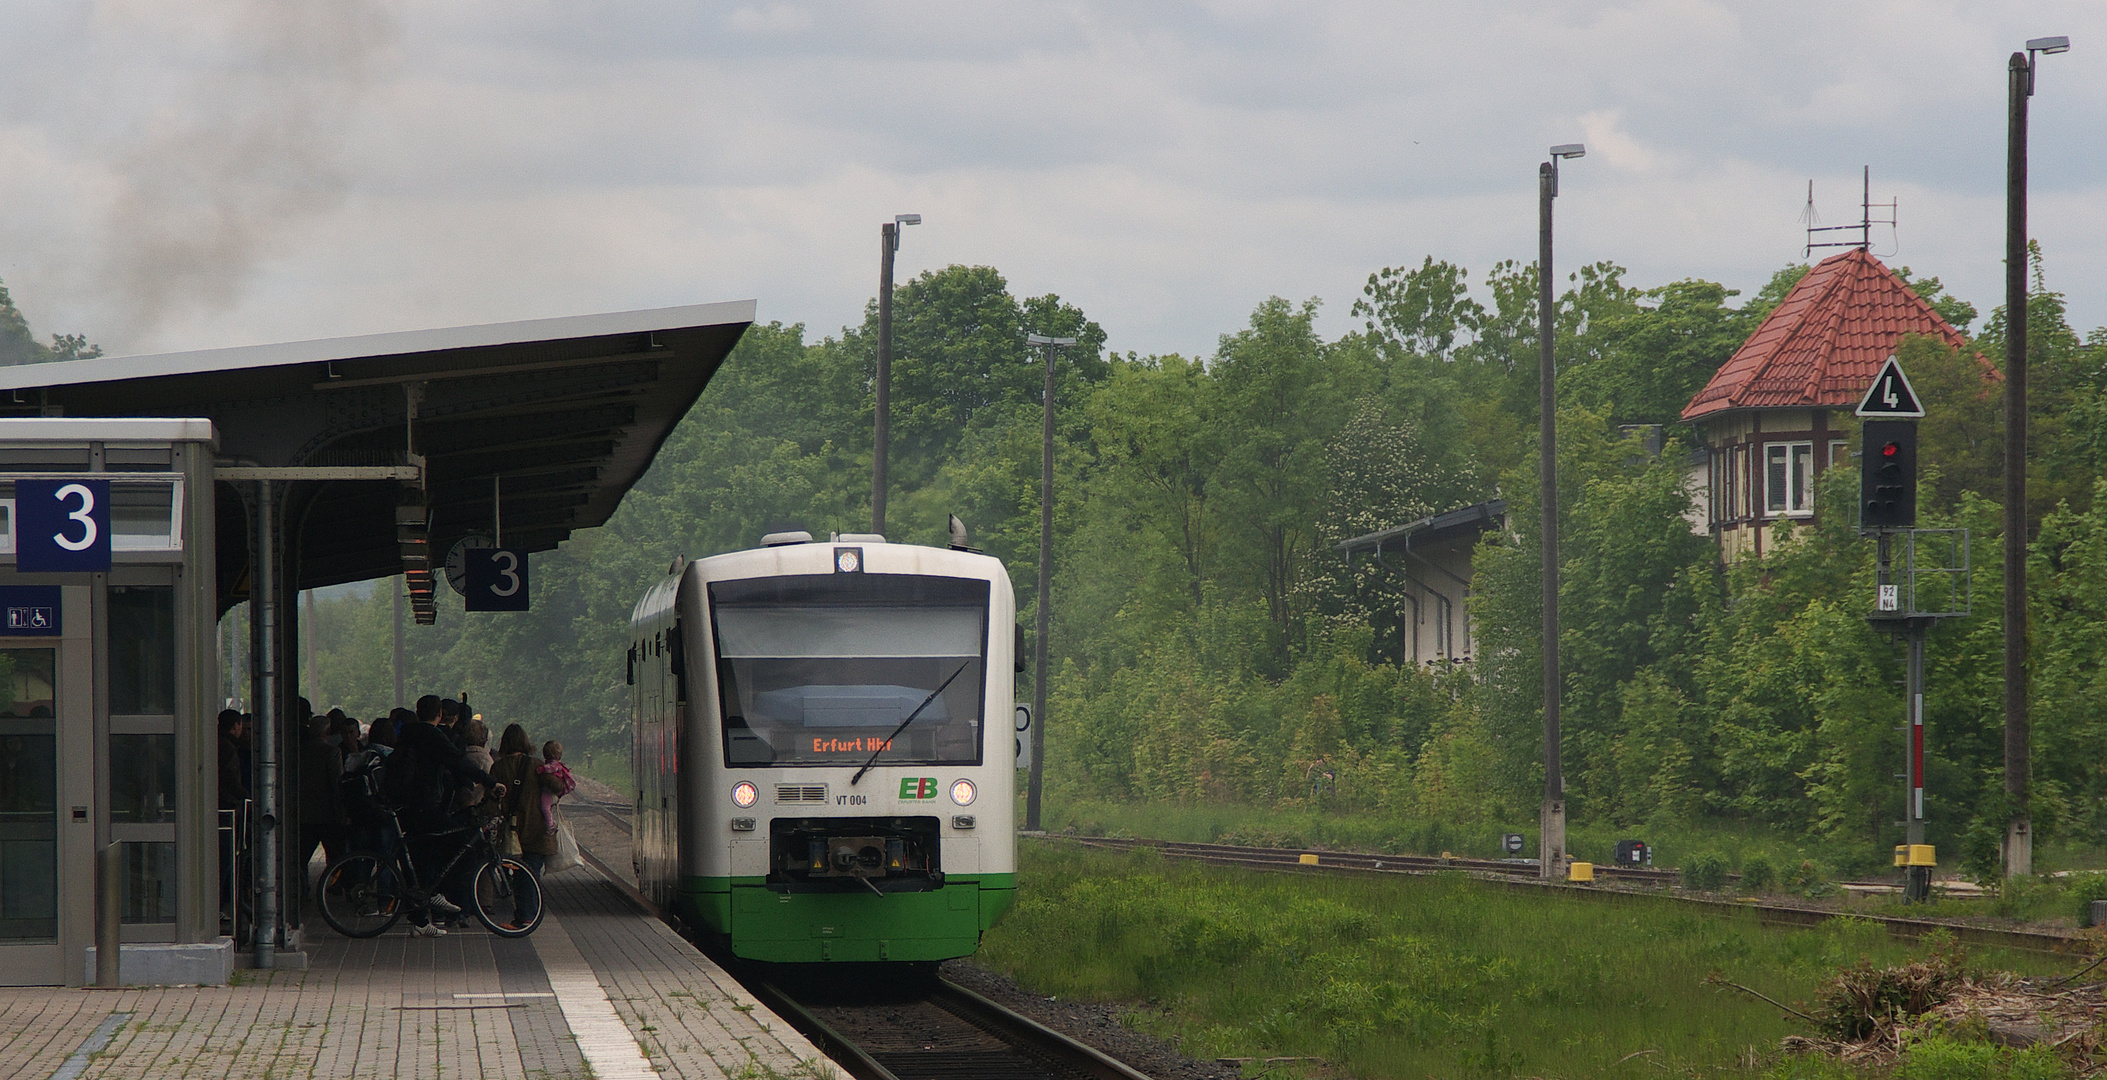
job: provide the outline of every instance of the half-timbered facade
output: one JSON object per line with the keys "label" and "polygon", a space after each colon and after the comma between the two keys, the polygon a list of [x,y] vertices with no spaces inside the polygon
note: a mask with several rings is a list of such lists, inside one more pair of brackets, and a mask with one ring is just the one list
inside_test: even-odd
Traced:
{"label": "half-timbered facade", "polygon": [[1691,486],[1704,511],[1704,523],[1728,561],[1768,551],[1779,523],[1814,518],[1814,479],[1825,469],[1849,465],[1859,426],[1853,410],[1883,364],[1907,334],[1936,336],[1958,349],[1971,349],[1965,337],[1936,313],[1905,281],[1867,252],[1854,247],[1814,266],[1686,407],[1681,418],[1694,426],[1703,451],[1692,461]]}

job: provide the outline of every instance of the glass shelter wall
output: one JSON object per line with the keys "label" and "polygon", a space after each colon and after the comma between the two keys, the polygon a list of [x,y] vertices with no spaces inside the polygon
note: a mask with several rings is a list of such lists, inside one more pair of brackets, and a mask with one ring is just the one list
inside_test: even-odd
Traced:
{"label": "glass shelter wall", "polygon": [[[209,421],[0,418],[0,985],[80,984],[93,975],[97,854],[115,844],[120,937],[130,950],[198,945],[232,958],[231,944],[220,940],[216,744],[210,693],[218,678],[213,648],[213,434]],[[17,480],[108,483],[108,571],[21,572]]]}

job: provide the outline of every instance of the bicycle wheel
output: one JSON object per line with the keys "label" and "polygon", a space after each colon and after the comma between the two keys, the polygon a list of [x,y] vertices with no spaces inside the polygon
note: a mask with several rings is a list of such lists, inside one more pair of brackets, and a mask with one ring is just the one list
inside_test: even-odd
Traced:
{"label": "bicycle wheel", "polygon": [[323,917],[331,928],[350,938],[371,938],[385,932],[401,918],[407,906],[398,894],[399,871],[388,861],[370,853],[353,853],[339,859],[324,869],[319,897]]}
{"label": "bicycle wheel", "polygon": [[542,919],[543,907],[541,886],[535,874],[520,861],[508,856],[487,860],[475,873],[472,894],[474,914],[492,933],[507,937],[522,937],[532,933]]}

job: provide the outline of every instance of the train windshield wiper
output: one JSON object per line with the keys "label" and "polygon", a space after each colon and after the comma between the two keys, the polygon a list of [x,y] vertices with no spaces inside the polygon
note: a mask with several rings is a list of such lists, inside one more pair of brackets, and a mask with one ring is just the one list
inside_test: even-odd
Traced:
{"label": "train windshield wiper", "polygon": [[863,765],[852,777],[849,783],[852,787],[872,768],[878,755],[932,702],[933,702],[964,669],[974,661],[970,658],[965,661],[900,722],[888,737],[880,742]]}

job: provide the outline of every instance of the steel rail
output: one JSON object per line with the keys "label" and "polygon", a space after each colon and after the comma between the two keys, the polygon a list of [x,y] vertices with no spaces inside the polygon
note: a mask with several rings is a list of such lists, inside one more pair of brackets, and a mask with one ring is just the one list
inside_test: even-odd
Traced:
{"label": "steel rail", "polygon": [[[1823,910],[1779,904],[1677,895],[1665,890],[1596,889],[1583,884],[1538,881],[1534,865],[1474,860],[1332,852],[1307,852],[1319,856],[1316,864],[1299,861],[1304,851],[1117,838],[1048,836],[1035,839],[1061,840],[1112,850],[1154,849],[1169,857],[1276,872],[1423,875],[1442,872],[1462,872],[1488,884],[1519,890],[1551,891],[1562,896],[1599,901],[1632,903],[1665,902],[1703,907],[1716,912],[1752,912],[1766,925],[1808,927],[1836,918],[1851,918],[1882,925],[1891,935],[1913,939],[1939,932],[1950,934],[1957,942],[2057,955],[2083,950],[2083,938],[2052,933],[1977,926],[1965,923]],[[1674,880],[1677,871],[1597,868],[1598,875],[1654,881]]]}
{"label": "steel rail", "polygon": [[[1257,865],[1308,866],[1300,860],[1306,855],[1316,856],[1319,867],[1429,872],[1456,870],[1494,875],[1534,878],[1538,873],[1537,862],[1330,851],[1288,848],[1263,848],[1204,843],[1115,838],[1061,836],[1046,839],[1064,839],[1083,844],[1124,849],[1147,847],[1169,854],[1214,858]],[[1595,865],[1597,877],[1671,885],[1680,880],[1679,871]]]}
{"label": "steel rail", "polygon": [[[1065,1074],[1096,1080],[1146,1080],[1150,1078],[1101,1051],[1047,1027],[951,981],[938,978],[927,1001],[966,1024],[1033,1057],[1048,1059],[1065,1068]],[[786,992],[732,957],[712,954],[713,958],[765,1005],[811,1040],[822,1052],[860,1080],[901,1080],[898,1074]],[[624,877],[616,873],[588,849],[580,848],[580,857],[643,913],[667,922],[685,935],[687,930],[671,920]],[[947,1080],[981,1080],[970,1067],[939,1067]],[[585,798],[581,804],[627,826],[628,822],[607,806]],[[1011,1080],[1019,1075],[1013,1067],[985,1072],[986,1080]],[[873,1007],[882,1009],[898,1007],[895,1003]]]}

